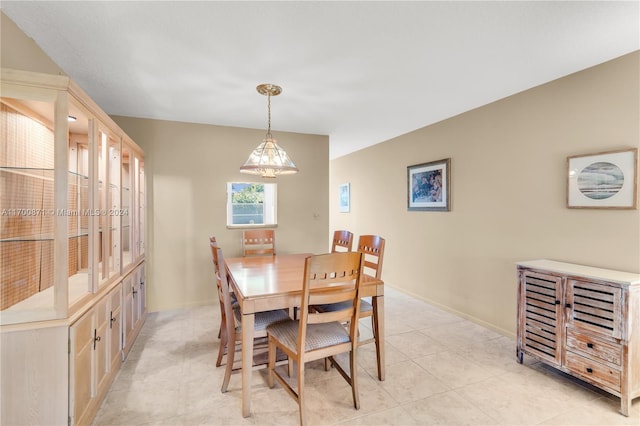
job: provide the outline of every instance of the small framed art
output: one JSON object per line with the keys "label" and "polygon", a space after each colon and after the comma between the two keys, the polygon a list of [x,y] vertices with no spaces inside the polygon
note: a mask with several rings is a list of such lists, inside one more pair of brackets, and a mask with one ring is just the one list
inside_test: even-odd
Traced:
{"label": "small framed art", "polygon": [[567,208],[638,209],[638,148],[598,153],[587,155],[571,156],[567,158]]}
{"label": "small framed art", "polygon": [[450,211],[450,158],[446,159],[409,166],[407,168],[407,209],[410,211]]}
{"label": "small framed art", "polygon": [[350,183],[346,183],[339,186],[339,212],[350,212]]}

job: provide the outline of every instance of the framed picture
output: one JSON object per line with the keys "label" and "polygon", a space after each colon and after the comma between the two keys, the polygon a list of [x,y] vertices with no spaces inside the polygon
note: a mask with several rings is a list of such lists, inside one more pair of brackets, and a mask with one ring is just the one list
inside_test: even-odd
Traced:
{"label": "framed picture", "polygon": [[572,156],[567,158],[567,208],[638,209],[638,148],[625,150],[605,152],[588,155]]}
{"label": "framed picture", "polygon": [[339,186],[339,212],[350,212],[350,183],[346,183]]}
{"label": "framed picture", "polygon": [[450,211],[450,158],[437,161],[409,166],[407,169],[407,209],[410,211]]}

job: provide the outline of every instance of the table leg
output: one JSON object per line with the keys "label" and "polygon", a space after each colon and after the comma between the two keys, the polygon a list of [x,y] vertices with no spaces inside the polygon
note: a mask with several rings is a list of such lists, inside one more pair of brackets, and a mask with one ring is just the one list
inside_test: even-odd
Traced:
{"label": "table leg", "polygon": [[385,381],[385,355],[384,344],[385,340],[384,311],[384,296],[374,296],[372,298],[374,321],[373,321],[375,329],[374,332],[377,337],[375,341],[377,362],[378,366],[378,376],[380,381]]}
{"label": "table leg", "polygon": [[249,417],[251,412],[251,383],[253,360],[254,327],[255,321],[255,314],[251,313],[242,315],[242,411],[243,417]]}

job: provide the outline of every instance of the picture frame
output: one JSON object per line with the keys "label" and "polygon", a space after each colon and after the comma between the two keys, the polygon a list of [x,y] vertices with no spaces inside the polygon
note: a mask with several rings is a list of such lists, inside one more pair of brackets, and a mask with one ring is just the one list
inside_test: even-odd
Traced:
{"label": "picture frame", "polygon": [[346,213],[350,212],[350,183],[346,183],[339,185],[339,212]]}
{"label": "picture frame", "polygon": [[450,211],[450,168],[451,158],[413,165],[407,167],[407,211]]}
{"label": "picture frame", "polygon": [[638,148],[629,149],[596,153],[592,154],[571,156],[567,158],[567,208],[612,209],[638,209]]}

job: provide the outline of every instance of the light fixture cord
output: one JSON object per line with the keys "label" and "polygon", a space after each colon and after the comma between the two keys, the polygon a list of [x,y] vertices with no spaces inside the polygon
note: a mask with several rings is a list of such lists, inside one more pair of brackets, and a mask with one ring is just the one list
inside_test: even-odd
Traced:
{"label": "light fixture cord", "polygon": [[271,139],[272,137],[270,130],[271,126],[271,107],[270,100],[271,94],[269,93],[267,94],[268,98],[268,125],[267,138]]}

